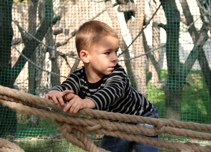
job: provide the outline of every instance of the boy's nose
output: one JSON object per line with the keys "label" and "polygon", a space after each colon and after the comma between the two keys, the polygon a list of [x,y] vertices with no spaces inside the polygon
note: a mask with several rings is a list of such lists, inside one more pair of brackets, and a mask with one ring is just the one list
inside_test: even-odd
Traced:
{"label": "boy's nose", "polygon": [[118,59],[116,52],[112,54],[112,61],[117,61]]}

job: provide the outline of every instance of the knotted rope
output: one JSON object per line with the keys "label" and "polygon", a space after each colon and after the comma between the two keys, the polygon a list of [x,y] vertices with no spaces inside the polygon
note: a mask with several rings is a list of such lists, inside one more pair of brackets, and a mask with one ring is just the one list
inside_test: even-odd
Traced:
{"label": "knotted rope", "polygon": [[[210,135],[211,128],[211,124],[202,124],[190,122],[180,122],[175,120],[163,119],[158,119],[146,117],[128,115],[117,113],[108,112],[89,109],[85,109],[78,112],[78,114],[74,114],[62,113],[62,108],[55,105],[52,101],[44,99],[43,98],[5,87],[0,86],[0,102],[5,106],[7,106],[15,110],[38,116],[39,117],[51,119],[59,124],[63,136],[66,140],[79,147],[87,151],[91,151],[100,152],[105,150],[96,146],[86,135],[89,132],[123,138],[129,141],[133,141],[155,146],[161,147],[165,149],[171,149],[175,151],[185,151],[204,152],[211,151],[211,146],[200,146],[199,144],[191,143],[170,142],[170,141],[158,139],[154,139],[144,136],[140,136],[140,134],[144,135],[167,134],[179,136],[183,136],[203,140],[207,140],[211,141],[211,133]],[[156,126],[153,128],[147,128],[143,126],[136,125],[137,123],[150,124]]]}
{"label": "knotted rope", "polygon": [[10,142],[7,140],[0,138],[0,152],[24,152],[24,150],[22,149],[14,143]]}

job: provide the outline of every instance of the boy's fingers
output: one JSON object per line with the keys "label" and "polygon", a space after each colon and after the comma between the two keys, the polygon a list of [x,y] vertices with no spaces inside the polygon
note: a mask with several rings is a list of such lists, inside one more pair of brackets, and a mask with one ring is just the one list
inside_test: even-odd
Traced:
{"label": "boy's fingers", "polygon": [[70,100],[65,106],[63,109],[64,112],[67,112],[70,108],[72,106],[72,102]]}
{"label": "boy's fingers", "polygon": [[54,96],[51,98],[55,104],[58,104],[59,103],[56,97]]}
{"label": "boy's fingers", "polygon": [[70,110],[71,113],[74,114],[78,112],[79,110],[79,108],[77,106],[75,107],[72,106]]}
{"label": "boy's fingers", "polygon": [[64,96],[68,94],[73,94],[75,92],[72,90],[66,90],[62,92],[62,96]]}
{"label": "boy's fingers", "polygon": [[65,100],[68,101],[72,99],[73,99],[73,98],[75,95],[71,93],[72,94],[68,93],[70,94],[66,94],[64,97]]}
{"label": "boy's fingers", "polygon": [[45,94],[44,97],[46,99],[50,99],[49,95],[47,94]]}
{"label": "boy's fingers", "polygon": [[62,97],[58,97],[57,100],[60,104],[62,107],[64,105],[64,101]]}
{"label": "boy's fingers", "polygon": [[69,111],[71,114],[75,114],[79,111],[80,107],[79,102],[76,101],[78,100],[73,100],[76,102],[73,102],[71,106]]}

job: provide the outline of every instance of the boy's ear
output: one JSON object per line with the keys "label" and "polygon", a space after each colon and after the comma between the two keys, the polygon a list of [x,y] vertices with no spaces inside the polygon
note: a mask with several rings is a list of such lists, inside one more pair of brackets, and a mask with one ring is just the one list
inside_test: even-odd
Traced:
{"label": "boy's ear", "polygon": [[88,53],[88,51],[86,50],[81,50],[80,53],[80,60],[81,58],[82,62],[87,63],[89,62]]}

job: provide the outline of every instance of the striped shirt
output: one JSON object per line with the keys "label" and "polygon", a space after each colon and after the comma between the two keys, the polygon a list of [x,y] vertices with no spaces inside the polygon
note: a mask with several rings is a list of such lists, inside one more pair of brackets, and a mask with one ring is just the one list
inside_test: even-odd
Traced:
{"label": "striped shirt", "polygon": [[150,112],[152,108],[152,104],[141,94],[133,88],[130,85],[129,79],[124,70],[118,63],[113,72],[109,75],[104,76],[101,80],[95,83],[89,83],[87,80],[85,72],[84,67],[80,69],[77,70],[68,76],[68,77],[62,84],[52,87],[54,88],[51,89],[60,91],[69,90],[73,90],[78,96],[82,98],[82,99],[87,98],[91,99],[95,104],[96,105],[96,109],[105,111],[122,113],[126,114],[143,116],[145,113]]}

